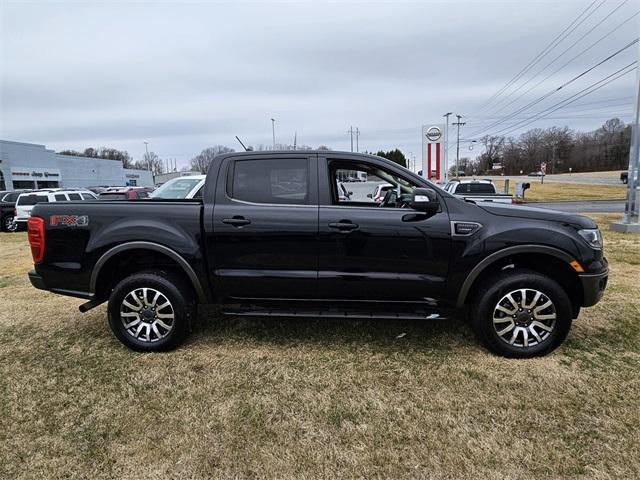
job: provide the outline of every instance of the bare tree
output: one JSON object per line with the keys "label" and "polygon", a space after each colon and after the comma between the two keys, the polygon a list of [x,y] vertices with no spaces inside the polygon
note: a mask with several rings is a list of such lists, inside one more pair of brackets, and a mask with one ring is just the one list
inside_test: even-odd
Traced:
{"label": "bare tree", "polygon": [[159,156],[152,151],[143,155],[143,161],[137,161],[133,164],[134,168],[151,171],[154,175],[158,175],[164,173],[165,169],[163,160],[159,158]]}
{"label": "bare tree", "polygon": [[221,154],[226,153],[234,152],[235,150],[231,148],[221,145],[215,145],[215,146],[206,148],[198,155],[191,159],[190,164],[192,170],[202,172],[200,173],[206,174],[209,168],[209,166],[214,157]]}

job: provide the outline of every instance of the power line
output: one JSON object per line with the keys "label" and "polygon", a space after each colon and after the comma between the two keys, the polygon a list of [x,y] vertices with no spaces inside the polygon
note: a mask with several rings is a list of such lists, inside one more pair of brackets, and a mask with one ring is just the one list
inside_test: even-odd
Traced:
{"label": "power line", "polygon": [[[522,107],[511,114],[512,115],[516,115],[543,101],[544,100],[572,83],[586,75],[598,67],[612,59],[619,54],[639,42],[640,38],[637,38],[618,50],[597,63],[569,80],[535,100]],[[476,136],[480,133],[499,125],[507,120],[507,118],[496,122],[492,125],[473,132],[470,135]]]}
{"label": "power line", "polygon": [[[606,34],[594,42],[589,46],[573,57],[557,69],[524,92],[498,109],[493,111],[493,113],[498,113],[511,105],[544,82],[559,72],[576,59],[588,51],[603,40],[615,32],[625,24],[627,23],[637,16],[640,12],[638,12],[619,24]],[[522,84],[515,90],[502,100],[504,100],[525,86],[562,56],[579,41],[601,24],[626,3],[626,0],[623,2],[577,41],[544,67],[528,80]]]}
{"label": "power line", "polygon": [[[510,86],[517,81],[542,59],[546,55],[556,47],[567,36],[561,37],[584,15],[599,0],[593,0],[593,2],[588,6],[559,34],[537,55],[510,80],[489,98],[475,109],[474,114],[482,110],[495,98],[496,98]],[[602,5],[604,1],[594,9],[589,16]],[[579,22],[582,23],[586,18]]]}
{"label": "power line", "polygon": [[[500,133],[505,135],[517,129],[532,123],[541,118],[543,118],[547,115],[554,112],[579,99],[596,91],[619,78],[634,71],[637,61],[635,61],[613,73],[566,99],[553,105],[545,110],[543,114],[530,117],[530,121],[522,121],[493,133],[493,135]],[[594,87],[600,83],[602,84],[596,87]],[[571,100],[573,96],[575,99]],[[565,105],[560,104],[565,103]]]}

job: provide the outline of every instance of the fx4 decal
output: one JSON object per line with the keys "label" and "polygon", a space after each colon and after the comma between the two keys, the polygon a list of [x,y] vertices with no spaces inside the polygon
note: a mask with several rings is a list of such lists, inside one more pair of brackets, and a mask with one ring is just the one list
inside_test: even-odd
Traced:
{"label": "fx4 decal", "polygon": [[50,218],[50,225],[53,226],[76,227],[87,226],[89,222],[89,217],[86,215],[51,215]]}

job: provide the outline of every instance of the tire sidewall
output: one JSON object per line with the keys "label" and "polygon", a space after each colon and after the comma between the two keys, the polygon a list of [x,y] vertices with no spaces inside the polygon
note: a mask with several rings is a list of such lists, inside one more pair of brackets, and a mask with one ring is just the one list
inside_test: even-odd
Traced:
{"label": "tire sidewall", "polygon": [[[108,319],[111,330],[120,341],[133,350],[142,351],[166,351],[174,348],[180,344],[188,332],[192,309],[187,294],[187,290],[184,285],[179,279],[154,273],[140,273],[129,276],[116,285],[111,294],[108,305]],[[167,336],[158,341],[152,343],[139,340],[130,335],[124,328],[120,315],[121,304],[126,295],[137,288],[152,288],[161,292],[172,304],[175,316],[173,329]]]}
{"label": "tire sidewall", "polygon": [[[473,316],[474,329],[485,346],[495,353],[511,358],[526,358],[544,355],[552,351],[565,340],[571,326],[572,318],[571,303],[566,293],[559,284],[552,279],[536,272],[524,270],[503,273],[494,278],[491,285],[485,289],[484,294],[478,299],[476,312]],[[555,327],[548,338],[541,343],[532,347],[515,347],[505,342],[498,335],[493,324],[493,314],[496,304],[505,294],[521,288],[528,288],[535,289],[541,292],[553,302],[557,315]]]}

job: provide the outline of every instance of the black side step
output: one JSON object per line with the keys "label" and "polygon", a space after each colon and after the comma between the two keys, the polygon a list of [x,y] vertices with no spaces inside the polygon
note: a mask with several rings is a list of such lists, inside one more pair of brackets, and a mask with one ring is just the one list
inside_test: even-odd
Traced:
{"label": "black side step", "polygon": [[292,308],[273,308],[253,307],[230,308],[224,308],[219,312],[225,315],[255,317],[288,317],[311,318],[352,319],[389,319],[412,320],[440,320],[448,318],[437,312],[423,311],[408,312],[396,311],[388,311],[380,310],[370,311],[350,309],[326,309]]}

